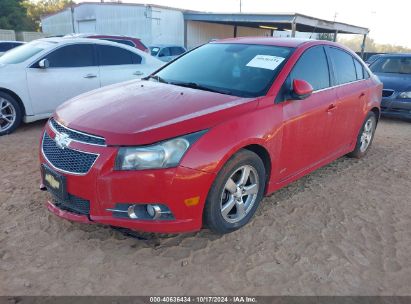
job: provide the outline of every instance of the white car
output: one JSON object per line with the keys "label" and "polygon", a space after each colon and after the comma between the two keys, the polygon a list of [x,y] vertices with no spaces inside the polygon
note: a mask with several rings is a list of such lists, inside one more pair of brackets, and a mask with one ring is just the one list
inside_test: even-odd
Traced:
{"label": "white car", "polygon": [[164,63],[144,52],[129,46],[103,40],[80,38],[47,38],[33,41],[8,52],[0,58],[0,135],[8,134],[15,130],[22,121],[29,122],[49,117],[60,104],[77,95],[108,85],[129,80],[141,78],[147,76],[162,66]]}
{"label": "white car", "polygon": [[21,44],[25,44],[25,42],[19,41],[0,41],[0,56],[1,56],[6,52],[14,48],[23,45]]}

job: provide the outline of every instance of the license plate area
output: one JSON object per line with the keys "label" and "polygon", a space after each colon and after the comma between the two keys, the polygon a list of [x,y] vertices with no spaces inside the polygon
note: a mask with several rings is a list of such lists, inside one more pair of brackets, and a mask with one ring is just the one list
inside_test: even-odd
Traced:
{"label": "license plate area", "polygon": [[58,198],[62,200],[66,200],[68,197],[67,189],[66,188],[66,177],[56,172],[43,163],[41,167],[42,169],[42,176],[43,182],[49,192]]}

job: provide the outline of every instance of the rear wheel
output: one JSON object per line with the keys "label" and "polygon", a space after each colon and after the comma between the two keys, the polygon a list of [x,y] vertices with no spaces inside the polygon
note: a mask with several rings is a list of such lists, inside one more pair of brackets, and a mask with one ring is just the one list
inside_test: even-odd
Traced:
{"label": "rear wheel", "polygon": [[231,232],[236,230],[247,224],[255,212],[259,204],[263,197],[266,178],[264,164],[257,154],[247,150],[241,150],[228,161],[221,170],[211,188],[207,198],[204,213],[204,221],[207,227],[213,231],[222,234]]}
{"label": "rear wheel", "polygon": [[13,97],[6,93],[0,91],[0,136],[3,135],[8,134],[12,132],[20,125],[22,118],[22,113],[21,108],[19,104]]}
{"label": "rear wheel", "polygon": [[373,140],[377,122],[376,114],[373,112],[369,112],[365,120],[358,136],[355,148],[352,152],[347,155],[354,158],[362,158],[368,151],[370,147]]}

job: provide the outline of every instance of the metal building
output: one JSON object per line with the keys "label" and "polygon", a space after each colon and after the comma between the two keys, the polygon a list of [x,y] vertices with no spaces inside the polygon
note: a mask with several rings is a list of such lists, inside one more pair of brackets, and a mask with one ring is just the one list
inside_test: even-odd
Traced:
{"label": "metal building", "polygon": [[240,13],[228,14],[187,11],[175,8],[153,5],[118,3],[90,3],[84,2],[59,12],[42,18],[42,30],[49,35],[61,35],[71,33],[94,33],[112,35],[122,35],[138,37],[147,45],[162,43],[184,45],[190,49],[213,39],[246,36],[273,36],[275,31],[290,31],[290,36],[295,37],[297,32],[322,33],[333,33],[335,38],[337,33],[360,34],[364,36],[364,42],[369,30],[365,28],[338,22],[327,21],[299,14],[256,14]]}

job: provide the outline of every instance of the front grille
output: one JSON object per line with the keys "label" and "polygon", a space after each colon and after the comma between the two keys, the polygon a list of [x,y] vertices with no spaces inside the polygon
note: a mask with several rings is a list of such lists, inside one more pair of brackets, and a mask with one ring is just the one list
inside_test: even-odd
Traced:
{"label": "front grille", "polygon": [[56,121],[52,118],[51,118],[49,123],[52,128],[59,133],[64,133],[68,135],[69,135],[70,139],[88,144],[99,145],[105,146],[106,144],[105,139],[101,137],[93,135],[70,129],[62,125]]}
{"label": "front grille", "polygon": [[55,206],[63,210],[77,214],[82,215],[89,215],[90,213],[90,203],[89,201],[73,195],[69,194],[68,193],[68,198],[69,199],[65,200],[60,199],[53,195],[53,199],[52,199]]}
{"label": "front grille", "polygon": [[56,168],[60,170],[68,173],[79,174],[86,174],[91,168],[94,163],[99,156],[96,154],[88,153],[75,150],[68,148],[63,149],[57,146],[56,142],[45,132],[43,138],[42,144],[42,148],[43,154],[49,163]]}
{"label": "front grille", "polygon": [[394,94],[394,90],[387,89],[383,89],[382,92],[382,97],[389,97],[393,95]]}

